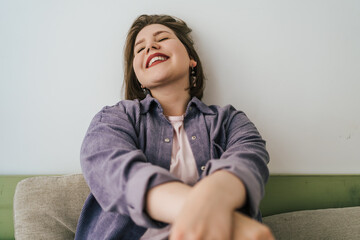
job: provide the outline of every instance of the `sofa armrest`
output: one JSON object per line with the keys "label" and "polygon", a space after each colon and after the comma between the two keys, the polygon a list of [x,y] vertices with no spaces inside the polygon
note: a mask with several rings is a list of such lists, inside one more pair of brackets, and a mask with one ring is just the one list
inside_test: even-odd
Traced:
{"label": "sofa armrest", "polygon": [[81,173],[72,175],[54,176],[43,176],[28,178],[21,181],[17,185],[14,197],[14,220],[15,238],[20,240],[23,239],[74,239],[78,219],[84,202],[90,191]]}

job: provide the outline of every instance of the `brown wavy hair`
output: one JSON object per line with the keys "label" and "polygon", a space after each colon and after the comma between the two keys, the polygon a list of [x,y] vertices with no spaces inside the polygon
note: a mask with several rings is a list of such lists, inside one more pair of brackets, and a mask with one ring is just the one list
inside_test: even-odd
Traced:
{"label": "brown wavy hair", "polygon": [[190,86],[189,91],[192,98],[194,96],[200,99],[202,98],[205,85],[205,78],[200,59],[194,47],[194,43],[190,35],[191,30],[183,20],[167,15],[140,15],[134,22],[129,30],[124,48],[124,78],[123,87],[125,87],[125,99],[131,100],[136,99],[142,100],[146,97],[136,76],[133,68],[134,48],[135,40],[139,32],[145,27],[152,24],[161,24],[171,29],[182,43],[185,47],[191,59],[195,60],[198,63],[194,69],[196,77],[196,84],[191,83],[190,70],[189,73],[189,78]]}

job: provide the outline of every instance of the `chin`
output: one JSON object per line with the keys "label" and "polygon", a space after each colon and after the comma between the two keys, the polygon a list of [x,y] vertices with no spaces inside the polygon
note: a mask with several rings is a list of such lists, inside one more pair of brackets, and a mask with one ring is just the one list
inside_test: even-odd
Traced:
{"label": "chin", "polygon": [[145,81],[149,84],[146,84],[150,87],[151,86],[158,86],[170,81],[171,81],[169,77],[170,76],[162,75],[160,76],[156,76],[152,78],[150,79],[152,80]]}

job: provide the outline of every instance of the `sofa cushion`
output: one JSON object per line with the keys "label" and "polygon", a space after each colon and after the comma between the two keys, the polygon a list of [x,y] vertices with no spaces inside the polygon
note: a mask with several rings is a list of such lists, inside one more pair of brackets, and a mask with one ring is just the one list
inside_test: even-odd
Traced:
{"label": "sofa cushion", "polygon": [[17,185],[14,197],[14,218],[15,238],[19,240],[24,239],[74,239],[77,222],[84,202],[90,191],[81,173],[73,175],[53,176],[44,176],[28,178],[21,181]]}
{"label": "sofa cushion", "polygon": [[263,218],[263,222],[270,227],[276,239],[279,240],[283,239],[286,240],[309,240],[314,239],[319,240],[324,239],[340,239],[345,240],[360,239],[360,207],[350,207],[346,208],[336,208],[316,210],[307,210],[273,215]]}
{"label": "sofa cushion", "polygon": [[[78,219],[85,200],[89,193],[89,189],[81,173],[72,175],[54,176],[46,176],[27,178],[18,183],[14,198],[14,220],[15,236],[17,240],[28,239],[74,239]],[[350,208],[341,208],[299,211],[268,216],[263,218],[264,223],[270,227],[275,235],[276,239],[295,240],[305,239],[309,240],[314,239],[360,239],[360,207],[352,207]]]}

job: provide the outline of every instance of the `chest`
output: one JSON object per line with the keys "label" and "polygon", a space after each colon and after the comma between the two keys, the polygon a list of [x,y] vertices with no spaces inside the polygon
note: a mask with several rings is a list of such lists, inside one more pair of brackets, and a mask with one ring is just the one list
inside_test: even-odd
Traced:
{"label": "chest", "polygon": [[[208,116],[201,114],[197,114],[191,116],[185,117],[183,124],[190,146],[194,156],[199,176],[204,169],[204,167],[209,160],[215,158],[219,158],[225,149],[226,136],[225,131],[218,131],[222,128],[213,116]],[[147,160],[153,164],[157,165],[169,170],[171,161],[171,155],[174,133],[173,127],[169,121],[162,115],[158,115],[149,113],[141,116],[140,121],[138,135],[139,148],[145,153]]]}

